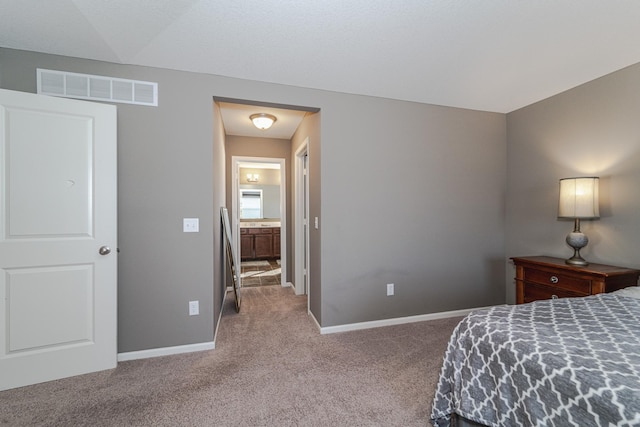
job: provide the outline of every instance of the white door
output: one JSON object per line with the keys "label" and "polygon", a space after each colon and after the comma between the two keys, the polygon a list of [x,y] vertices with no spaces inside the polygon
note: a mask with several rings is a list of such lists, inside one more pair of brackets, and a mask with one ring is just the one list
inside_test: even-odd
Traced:
{"label": "white door", "polygon": [[295,156],[295,192],[296,196],[295,209],[295,286],[295,291],[296,295],[309,294],[309,220],[308,216],[309,204],[308,157],[308,146],[309,140],[307,137],[302,145],[296,150]]}
{"label": "white door", "polygon": [[116,367],[117,353],[116,163],[116,110],[115,106],[4,90],[0,90],[0,390]]}

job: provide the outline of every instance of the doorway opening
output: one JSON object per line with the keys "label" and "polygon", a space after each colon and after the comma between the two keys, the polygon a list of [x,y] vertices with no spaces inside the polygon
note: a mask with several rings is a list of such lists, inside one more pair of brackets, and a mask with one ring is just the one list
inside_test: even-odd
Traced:
{"label": "doorway opening", "polygon": [[236,251],[240,255],[241,287],[269,286],[273,285],[290,286],[286,279],[287,263],[286,255],[287,241],[286,188],[286,166],[285,159],[275,158],[232,156],[232,210],[233,214],[232,227],[239,239],[235,239]]}
{"label": "doorway opening", "polygon": [[[259,263],[259,267],[269,267],[273,270],[277,269],[274,262],[280,267],[280,286],[290,287],[299,294],[307,294],[307,306],[310,311],[310,291],[314,286],[312,277],[308,273],[309,260],[314,260],[309,247],[318,247],[315,240],[311,241],[308,229],[301,237],[297,235],[299,229],[295,211],[297,194],[294,187],[296,178],[294,174],[297,154],[301,145],[307,146],[307,153],[312,152],[310,138],[319,139],[319,115],[320,109],[237,99],[214,97],[214,101],[218,107],[225,155],[225,172],[226,205],[229,209],[233,244],[242,261]],[[258,184],[270,173],[255,167],[264,163],[280,164],[281,192],[280,203],[279,228],[274,214],[267,213],[268,195],[266,190],[259,192]],[[265,130],[253,125],[250,117],[262,114],[275,117],[275,121],[271,127]],[[302,264],[304,271],[301,284],[295,283],[299,276],[296,270],[296,253],[301,251],[300,244],[305,246],[302,252],[308,261]],[[303,196],[308,199],[304,206],[318,206],[308,189],[314,187],[306,175],[306,190]],[[240,286],[257,285],[249,281],[249,277],[256,278],[254,274],[246,271]],[[261,284],[274,282],[260,277]],[[278,250],[280,250],[280,264],[276,263]],[[246,184],[247,188],[240,188],[240,181]],[[249,231],[252,222],[257,230]]]}

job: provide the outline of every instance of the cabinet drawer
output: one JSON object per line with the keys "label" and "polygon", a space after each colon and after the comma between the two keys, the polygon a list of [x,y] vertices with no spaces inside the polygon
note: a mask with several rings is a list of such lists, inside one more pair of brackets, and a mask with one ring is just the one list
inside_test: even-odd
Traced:
{"label": "cabinet drawer", "polygon": [[271,234],[280,233],[280,228],[272,227],[253,227],[249,228],[241,228],[241,233],[258,234]]}
{"label": "cabinet drawer", "polygon": [[[587,295],[591,294],[591,280],[577,277],[549,272],[535,269],[525,268],[524,271],[524,281],[529,282],[534,282],[541,285],[546,285],[559,290],[564,290],[580,294]],[[529,286],[531,283],[526,283],[525,288]]]}
{"label": "cabinet drawer", "polygon": [[272,228],[266,227],[264,228],[250,228],[248,229],[250,234],[272,234]]}
{"label": "cabinet drawer", "polygon": [[526,303],[539,300],[551,299],[555,297],[559,298],[572,297],[581,297],[586,296],[584,293],[574,292],[563,289],[542,285],[530,283],[526,283],[524,286],[524,302]]}

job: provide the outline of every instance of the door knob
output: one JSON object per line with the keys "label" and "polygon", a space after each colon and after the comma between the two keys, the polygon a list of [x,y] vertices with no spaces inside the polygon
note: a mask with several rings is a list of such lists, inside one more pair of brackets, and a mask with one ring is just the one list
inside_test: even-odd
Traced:
{"label": "door knob", "polygon": [[105,256],[103,255],[108,255],[111,251],[111,249],[107,246],[103,246],[99,248],[99,254]]}

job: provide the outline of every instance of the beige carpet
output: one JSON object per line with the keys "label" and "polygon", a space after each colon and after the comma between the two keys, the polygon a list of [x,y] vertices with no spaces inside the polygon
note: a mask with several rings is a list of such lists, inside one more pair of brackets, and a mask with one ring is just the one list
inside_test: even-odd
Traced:
{"label": "beige carpet", "polygon": [[0,425],[15,426],[405,426],[426,426],[432,398],[448,336],[460,319],[450,319],[327,335],[321,335],[306,313],[306,297],[296,297],[290,288],[270,286],[244,289],[241,313],[235,313],[232,293],[227,296],[215,350],[120,363],[117,369],[0,392]]}

